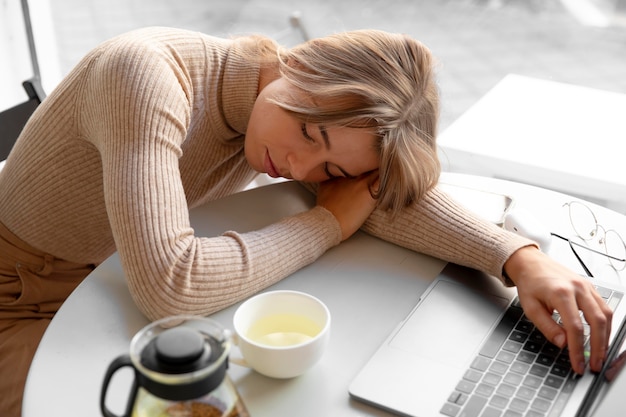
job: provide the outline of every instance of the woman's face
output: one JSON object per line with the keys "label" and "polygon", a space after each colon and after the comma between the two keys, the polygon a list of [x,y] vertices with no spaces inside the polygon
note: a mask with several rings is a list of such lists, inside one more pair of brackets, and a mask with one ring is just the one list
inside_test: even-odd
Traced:
{"label": "woman's face", "polygon": [[371,129],[339,127],[327,127],[302,122],[267,99],[288,92],[292,88],[282,77],[265,86],[260,93],[253,108],[245,139],[245,156],[252,168],[275,178],[281,177],[309,182],[320,182],[336,177],[354,177],[379,168],[379,158],[375,148],[376,137]]}

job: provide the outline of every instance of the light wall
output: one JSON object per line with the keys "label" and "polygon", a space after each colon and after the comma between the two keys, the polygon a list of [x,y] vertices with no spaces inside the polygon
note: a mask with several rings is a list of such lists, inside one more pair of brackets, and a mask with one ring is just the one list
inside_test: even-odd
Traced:
{"label": "light wall", "polygon": [[[27,96],[21,85],[23,81],[32,77],[33,73],[21,4],[21,0],[0,0],[0,111],[26,100]],[[57,85],[61,78],[59,59],[49,0],[29,0],[30,16],[44,91],[48,93]]]}

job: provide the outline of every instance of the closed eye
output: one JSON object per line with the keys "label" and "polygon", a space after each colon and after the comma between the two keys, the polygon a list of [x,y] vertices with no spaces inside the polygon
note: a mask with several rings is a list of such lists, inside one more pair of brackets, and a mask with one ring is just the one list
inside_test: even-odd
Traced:
{"label": "closed eye", "polygon": [[[342,178],[342,177],[349,178],[354,178],[356,177],[350,174],[340,167],[336,167],[341,173],[343,175],[335,175],[330,172],[329,166],[329,162],[325,162],[323,165],[324,172],[329,179]],[[309,135],[306,123],[301,123],[301,131],[303,136],[308,142],[312,143],[316,143],[316,139]],[[330,143],[328,135],[326,130],[324,126],[319,126],[320,132],[323,138],[323,142],[326,149],[330,150]]]}
{"label": "closed eye", "polygon": [[311,142],[315,142],[315,139],[309,135],[305,123],[302,123],[301,125],[301,129],[303,137],[308,141]]}

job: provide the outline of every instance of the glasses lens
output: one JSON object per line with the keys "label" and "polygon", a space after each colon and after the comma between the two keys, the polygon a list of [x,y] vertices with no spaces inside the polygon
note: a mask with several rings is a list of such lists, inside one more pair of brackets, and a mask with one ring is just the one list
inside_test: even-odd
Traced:
{"label": "glasses lens", "polygon": [[626,267],[626,245],[621,237],[618,233],[613,230],[608,230],[605,235],[605,240],[606,252],[613,267],[621,271]]}
{"label": "glasses lens", "polygon": [[570,220],[576,234],[584,240],[589,240],[593,239],[597,231],[597,222],[594,214],[586,205],[576,202],[571,202],[569,205]]}

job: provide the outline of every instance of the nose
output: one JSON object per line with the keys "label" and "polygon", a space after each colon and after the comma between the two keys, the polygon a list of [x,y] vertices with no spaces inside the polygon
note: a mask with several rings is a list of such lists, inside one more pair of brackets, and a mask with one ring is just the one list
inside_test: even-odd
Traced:
{"label": "nose", "polygon": [[302,181],[306,179],[314,168],[321,163],[317,161],[316,154],[305,152],[298,152],[300,153],[293,152],[288,155],[287,159],[289,171],[292,178],[297,181]]}

